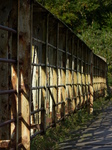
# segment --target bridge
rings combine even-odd
[[[34,1],[19,0],[15,1],[16,0],[5,1],[1,0],[0,11],[0,80],[0,149],[30,149],[30,142],[36,135],[45,133],[48,128],[55,127],[57,123],[65,119],[65,117],[75,112],[85,106],[89,107],[89,112],[93,113],[93,100],[100,97],[104,97],[106,95],[107,85],[107,62],[99,56],[95,55],[89,47],[73,33],[71,29],[42,6],[34,0]]]

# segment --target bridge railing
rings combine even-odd
[[[7,0],[5,2],[2,0],[0,7],[0,12],[4,15],[0,15],[2,23],[0,26],[0,70],[1,68],[0,77],[0,144],[0,148],[4,148],[8,147],[13,148],[20,149],[21,147],[25,149],[30,149],[30,139],[34,138],[38,134],[45,133],[48,128],[55,126],[59,122],[65,119],[65,117],[87,105],[91,114],[93,111],[93,98],[95,99],[99,97],[104,96],[107,88],[106,81],[107,63],[102,58],[94,54],[90,48],[82,41],[62,22],[47,10],[39,4],[35,2],[30,3],[25,0],[16,1],[12,0],[10,4]]]
[[[33,39],[32,46],[33,44],[32,53],[32,111],[36,113],[32,113],[31,122],[39,125],[37,129],[36,128],[32,130],[32,137],[43,131],[44,133],[48,127],[56,126],[56,123],[62,120],[67,116],[81,108],[85,105],[88,105],[91,113],[93,110],[93,94],[95,99],[101,96],[105,96],[106,84],[106,71],[107,65],[105,61],[93,53],[90,48],[73,33],[69,28],[40,5],[38,4],[34,4],[33,21]]]

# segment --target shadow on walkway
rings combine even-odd
[[[77,131],[70,133],[74,136],[73,137],[71,140],[67,140],[59,144],[60,148],[60,150],[112,150],[112,103],[109,107],[102,111],[102,113],[98,115],[98,117],[86,128],[81,131],[75,132]]]

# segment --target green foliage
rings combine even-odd
[[[85,42],[94,52],[95,53],[99,55],[99,54],[107,59],[107,63],[111,66],[112,69],[111,63],[112,65],[112,33],[112,1],[110,0],[92,0],[94,1],[88,0],[36,0],[42,4],[45,4],[43,5],[60,19],[64,22]]]
[[[83,28],[83,30],[84,30],[88,28],[88,26],[94,26],[95,28],[99,27],[97,28],[101,29],[108,26],[109,27],[111,28],[112,26],[112,1],[104,0],[93,0],[95,1],[87,0],[39,0],[37,1],[45,5],[46,8],[48,9],[59,18],[63,21],[77,33],[81,33]]]
[[[112,68],[110,67],[108,74],[108,82],[109,86],[112,86]]]
[[[112,36],[111,32],[112,34],[112,29],[106,29],[98,30],[100,29],[95,30],[95,29],[91,27],[90,26],[87,30],[83,31],[81,35],[79,34],[78,33],[79,38],[80,38],[92,49],[94,53],[99,55],[107,59],[107,63],[110,64],[112,60]]]

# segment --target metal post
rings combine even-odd
[[[7,0],[5,1],[1,0],[0,3],[0,34],[0,56],[3,60],[3,58],[8,59],[10,57],[9,54],[10,53],[11,53],[11,36],[9,38],[9,32],[6,30],[5,29],[9,27],[4,27],[3,29],[3,26],[8,26],[10,24],[9,21],[10,12],[12,9],[12,2],[10,2]],[[8,76],[10,75],[10,65],[9,67],[8,63],[0,62],[0,91],[7,90],[10,88],[10,80]],[[9,100],[10,99],[9,95],[5,94],[7,95],[0,95],[0,121],[1,123],[7,121],[11,116],[10,117]],[[9,125],[3,126],[5,127],[0,128],[0,140],[9,140],[10,138],[10,130]]]
[[[76,99],[77,108],[77,110],[80,104],[79,93],[79,61],[78,57],[79,57],[78,53],[79,49],[79,39],[77,42],[77,53],[76,51],[77,55],[77,101]]]
[[[74,56],[75,52],[74,39],[74,34],[72,37],[72,109],[74,113],[75,107],[75,98],[74,100],[75,95],[75,91],[74,78],[74,69],[75,61],[73,60],[75,60]]]
[[[24,0],[20,0],[19,3],[19,8],[18,25],[18,34],[19,38],[18,42],[19,52],[18,61],[22,61],[23,63],[21,67],[20,65],[20,85],[23,90],[23,91],[20,96],[18,104],[18,113],[17,115],[21,114],[22,116],[22,120],[23,121],[19,122],[18,131],[19,135],[18,136],[18,140],[21,144],[22,142],[22,147],[23,147],[28,150],[30,149],[30,112],[30,92],[31,80],[30,82],[31,76],[31,55],[31,22],[32,24],[31,19],[31,6],[29,2],[29,1]]]
[[[93,113],[93,54],[91,50],[90,59],[90,84],[89,88],[90,96],[90,113]]]

